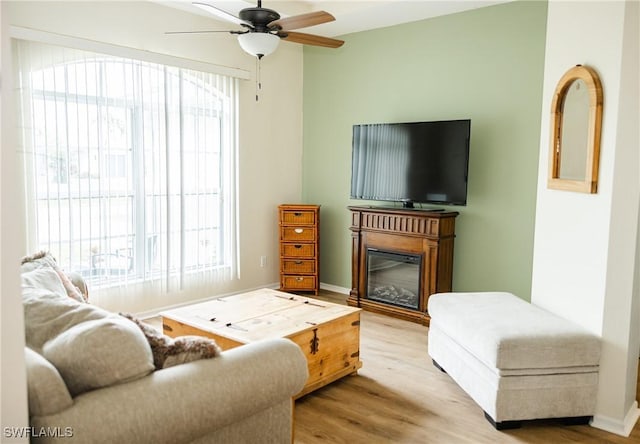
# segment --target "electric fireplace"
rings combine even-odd
[[[416,310],[420,309],[420,275],[422,267],[422,255],[412,254],[403,254],[375,249],[367,249],[367,292],[365,297],[371,300],[384,303]]]
[[[347,301],[349,305],[419,323],[429,326],[428,302],[429,296],[434,293],[452,291],[453,249],[457,212],[442,210],[387,208],[368,206],[350,206],[351,217],[352,259],[352,287]]]

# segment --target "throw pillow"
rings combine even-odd
[[[93,305],[79,302],[66,296],[65,292],[54,292],[46,288],[23,285],[22,293],[23,297],[23,305],[25,320],[25,334],[26,344],[37,352],[41,353],[43,345],[49,340],[57,336],[66,330],[80,323],[91,320],[113,317],[119,317],[114,314]],[[37,272],[40,273],[52,273],[51,269]],[[23,282],[30,277],[23,273]]]
[[[116,317],[85,321],[66,330],[43,345],[43,356],[57,368],[65,382],[72,396],[91,390],[129,381],[145,376],[154,370],[152,354],[144,335],[136,326],[124,319]]]
[[[215,340],[208,338],[197,336],[184,336],[176,338],[172,338],[159,332],[154,328],[143,322],[131,315],[121,313],[122,316],[132,321],[138,326],[145,336],[152,350],[154,363],[156,369],[161,369],[197,360],[213,358],[220,355],[221,351]]]
[[[38,268],[28,272],[21,273],[22,288],[23,292],[29,290],[47,290],[48,292],[66,297],[67,295],[66,291],[57,273],[51,268],[46,267],[42,268]]]
[[[54,414],[73,406],[73,401],[69,392],[61,376],[54,366],[42,356],[29,348],[25,346],[25,357],[28,394],[29,416],[42,416]]]
[[[89,294],[88,289],[86,282],[81,274],[76,272],[72,272],[70,273],[66,273],[66,275],[69,279],[75,288],[79,290],[85,302],[88,302],[89,298]]]
[[[23,273],[32,271],[36,269],[49,268],[55,271],[62,283],[67,295],[72,298],[80,302],[87,302],[88,292],[83,292],[76,287],[65,273],[57,264],[56,259],[48,252],[42,251],[30,256],[23,257],[21,261],[21,270]]]

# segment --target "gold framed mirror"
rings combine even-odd
[[[603,94],[601,82],[595,70],[587,66],[577,65],[566,72],[559,81],[554,93],[551,110],[550,168],[547,186],[552,189],[589,193],[597,193],[603,101]]]

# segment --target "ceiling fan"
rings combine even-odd
[[[282,18],[279,13],[271,9],[263,8],[261,0],[257,0],[257,7],[244,8],[239,12],[238,17],[208,3],[198,1],[191,3],[217,17],[241,26],[243,30],[217,31],[181,31],[167,32],[167,34],[224,32],[238,35],[238,41],[243,50],[259,59],[272,53],[277,47],[280,39],[296,43],[333,48],[341,47],[344,41],[316,35],[290,31],[329,22],[336,20],[332,15],[324,11],[314,12]]]

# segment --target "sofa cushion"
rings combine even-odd
[[[523,300],[510,293],[498,292],[479,292],[477,293],[441,293],[430,296],[428,306],[431,323],[439,328],[454,341],[462,346],[470,353],[489,367],[503,370],[581,367],[598,366],[600,355],[600,339],[582,327]]]
[[[136,325],[123,318],[111,317],[82,322],[64,331],[43,345],[43,356],[57,368],[65,382],[71,394],[75,396],[86,391],[125,382],[145,376],[154,370],[153,357],[145,336]]]
[[[28,389],[28,398],[29,412],[30,416],[43,416],[57,413],[73,405],[73,400],[61,376],[54,366],[42,356],[29,348],[25,346],[25,358]]]

